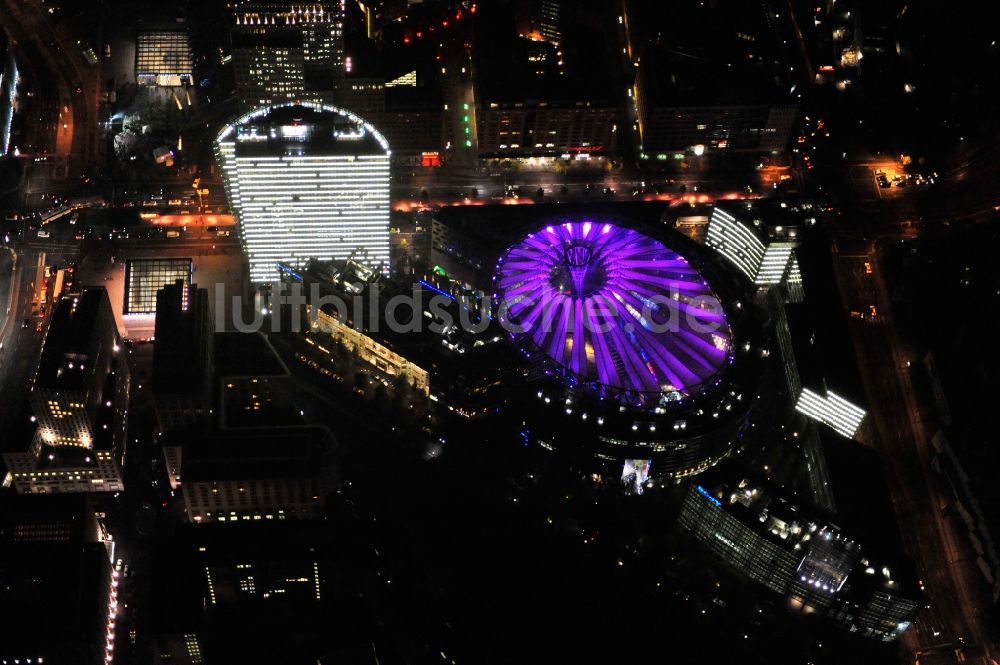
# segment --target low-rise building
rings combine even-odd
[[[679,526],[738,576],[757,583],[776,594],[783,595],[794,612],[824,616],[844,628],[886,641],[896,640],[910,627],[923,602],[912,567],[900,553],[891,560],[879,555],[877,546],[857,540],[855,535],[837,524],[832,515],[790,496],[775,485],[729,462],[702,475],[688,487],[678,520]]]

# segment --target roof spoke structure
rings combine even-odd
[[[732,334],[721,302],[698,271],[686,258],[661,242],[630,228],[602,222],[574,221],[546,226],[509,248],[501,258],[494,279],[496,303],[502,319],[513,332],[514,341],[531,357],[541,357],[547,373],[557,375],[571,388],[582,388],[600,397],[617,399],[627,406],[646,407],[684,400],[715,380],[732,360]]]

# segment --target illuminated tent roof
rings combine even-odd
[[[498,264],[494,279],[499,318],[529,357],[541,360],[548,373],[560,377],[570,388],[584,388],[603,398],[615,398],[637,407],[682,400],[711,382],[731,360],[731,332],[721,304],[700,273],[682,256],[659,241],[635,230],[605,223],[574,221],[541,229],[509,248]]]

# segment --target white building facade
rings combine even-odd
[[[240,222],[241,239],[250,264],[251,282],[265,283],[277,280],[281,266],[299,268],[310,259],[339,260],[353,258],[386,272],[389,266],[390,150],[385,138],[371,125],[347,110],[312,102],[295,102],[265,107],[246,114],[223,129],[216,140],[216,156],[231,208]]]

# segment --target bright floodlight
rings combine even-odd
[[[542,361],[547,372],[560,377],[570,388],[583,388],[603,398],[615,398],[631,406],[649,407],[684,399],[712,381],[731,360],[731,333],[721,304],[699,272],[682,256],[660,242],[634,230],[604,223],[575,221],[544,228],[509,248],[499,263],[495,277],[495,296],[503,322],[516,330],[512,336],[530,358]]]

